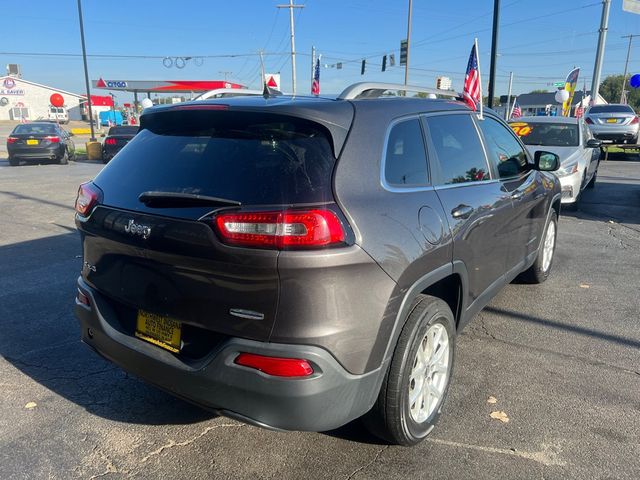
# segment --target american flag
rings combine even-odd
[[[311,93],[316,96],[320,94],[320,58],[318,58],[315,65],[313,81],[312,82]]]
[[[522,116],[522,112],[521,108],[518,103],[517,98],[515,100],[512,113],[511,118],[518,118]]]
[[[477,58],[476,46],[474,45],[471,51],[465,77],[463,93],[463,97],[466,103],[475,111],[481,100],[480,79]]]

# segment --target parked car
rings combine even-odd
[[[21,160],[54,160],[61,164],[67,164],[69,160],[75,158],[75,145],[71,138],[72,134],[67,132],[58,125],[50,122],[35,122],[17,125],[7,139],[8,160],[11,166],[18,166]]]
[[[577,207],[583,190],[595,186],[599,164],[601,141],[594,138],[583,120],[572,117],[539,117],[522,117],[509,122],[513,129],[530,151],[535,152],[538,148],[558,154],[561,162],[560,168],[556,173],[560,180],[562,189],[562,203],[572,207]]]
[[[53,121],[57,123],[64,124],[69,124],[69,116],[66,108],[62,107],[58,107],[50,106],[48,114],[48,120]]]
[[[118,126],[109,128],[108,133],[103,142],[102,149],[102,159],[103,163],[108,163],[130,140],[134,138],[138,131],[139,126]]]
[[[585,120],[589,127],[595,138],[616,143],[625,143],[638,144],[638,138],[640,122],[633,108],[625,104],[606,104],[592,106],[585,112]]]
[[[554,171],[560,162],[556,154],[539,151],[532,157],[508,125],[489,110],[482,121],[462,102],[401,97],[371,98],[388,90],[388,84],[356,84],[334,99],[290,97],[236,97],[149,108],[142,115],[140,132],[94,180],[80,186],[76,203],[76,223],[83,242],[84,266],[77,283],[76,311],[84,343],[126,370],[178,396],[249,424],[284,430],[326,431],[363,416],[372,432],[393,443],[412,445],[426,437],[439,417],[452,375],[457,332],[505,285],[521,274],[530,282],[543,282],[550,273],[554,253],[561,193]]]

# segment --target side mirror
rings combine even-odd
[[[589,148],[600,148],[602,144],[601,140],[595,139],[589,139],[586,144],[586,147]]]
[[[554,153],[545,151],[536,151],[534,155],[535,168],[540,171],[557,171],[560,165],[560,161],[559,156]]]

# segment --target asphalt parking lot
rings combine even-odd
[[[581,210],[561,216],[557,253],[551,278],[541,286],[511,284],[458,337],[457,361],[451,390],[441,421],[427,441],[413,448],[387,446],[370,437],[357,422],[336,431],[324,433],[274,433],[213,415],[150,387],[107,363],[80,343],[78,327],[72,313],[76,279],[81,266],[79,238],[73,224],[73,204],[78,184],[93,177],[103,166],[92,162],[11,167],[0,153],[0,430],[0,477],[4,479],[51,478],[282,479],[533,478],[639,479],[640,475],[640,160],[632,157],[602,163],[596,188],[586,192]],[[490,417],[491,412],[503,411],[510,420],[506,423]]]

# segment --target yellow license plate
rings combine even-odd
[[[135,336],[174,353],[179,353],[181,344],[181,323],[174,319],[139,310],[137,316],[136,331]]]
[[[35,139],[27,139],[26,142],[27,145],[37,145],[39,144],[39,140]]]
[[[607,123],[617,123],[617,119],[613,118],[609,118],[608,120],[607,118]]]

